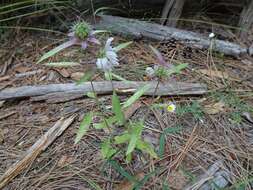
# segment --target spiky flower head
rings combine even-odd
[[[79,38],[81,40],[85,40],[89,35],[91,31],[91,26],[87,23],[83,21],[81,21],[76,23],[75,23],[73,27],[72,26],[72,30],[74,33],[75,37]]]

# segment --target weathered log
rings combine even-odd
[[[126,36],[130,36],[139,39],[144,38],[156,40],[161,41],[174,40],[179,41],[187,46],[200,48],[202,49],[206,49],[210,48],[211,41],[209,38],[197,33],[178,29],[170,27],[159,25],[161,24],[149,23],[144,21],[140,21],[135,19],[131,19],[113,16],[105,15],[100,15],[100,21],[95,27],[98,29],[105,29],[110,31],[113,33],[122,35]],[[236,57],[247,53],[248,49],[240,46],[240,45],[233,43],[221,40],[214,40],[213,50],[219,52]]]
[[[11,166],[0,178],[0,189],[4,188],[8,183],[18,175],[34,161],[47,147],[53,143],[55,139],[61,135],[70,125],[74,120],[76,116],[77,115],[74,115],[66,119],[63,119],[63,118],[56,122],[56,124],[45,133],[34,145],[30,147],[28,151],[25,153],[21,160],[20,160]]]
[[[206,93],[207,89],[206,85],[197,83],[193,83],[173,82],[160,83],[156,90],[157,83],[156,81],[144,82],[130,81],[132,82],[113,81],[113,87],[120,93],[133,93],[137,91],[141,87],[148,84],[151,87],[143,94],[145,95],[152,96],[155,92],[155,95],[163,96],[168,95],[198,95]],[[57,94],[67,96],[71,96],[80,95],[80,97],[89,92],[92,92],[92,87],[90,82],[86,82],[81,85],[78,85],[74,83],[60,84],[39,85],[35,86],[25,86],[14,88],[8,88],[0,91],[0,100],[5,100],[9,99],[30,97],[37,96],[44,96],[49,99],[51,94]],[[98,95],[107,94],[111,94],[113,90],[112,85],[110,81],[103,81],[101,82],[93,82],[94,89]]]

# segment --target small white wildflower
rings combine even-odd
[[[175,112],[176,108],[176,105],[174,103],[170,102],[167,107],[167,111],[170,112]]]
[[[214,33],[210,33],[209,36],[210,40],[211,39],[215,37],[215,34]]]
[[[155,74],[155,70],[151,67],[147,67],[145,71],[146,75],[151,78],[152,76],[153,78]]]
[[[103,53],[101,57],[97,59],[96,64],[99,69],[102,69],[106,71],[111,70],[115,65],[119,65],[118,58],[118,57],[114,49],[111,45],[113,38],[109,38],[106,42],[105,47],[103,51]]]

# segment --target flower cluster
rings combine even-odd
[[[114,67],[113,66],[119,65],[118,57],[116,52],[114,48],[113,48],[111,44],[113,40],[113,38],[109,38],[106,42],[104,49],[100,50],[99,58],[97,59],[96,64],[98,68],[103,70],[106,71],[110,70]]]

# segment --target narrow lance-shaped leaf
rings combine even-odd
[[[177,132],[181,131],[181,127],[168,127],[170,128],[166,128],[161,135],[159,141],[159,149],[158,153],[159,157],[162,157],[164,155],[166,140],[166,135],[169,134],[177,133]]]
[[[125,48],[131,44],[132,44],[132,41],[129,42],[123,43],[122,43],[115,47],[114,46],[114,51],[116,51],[116,52],[120,51],[120,50]]]
[[[75,41],[73,40],[69,40],[71,41],[68,41],[58,46],[46,53],[41,57],[37,63],[39,63],[53,56],[59,52],[75,44]]]
[[[124,134],[120,136],[116,136],[115,139],[115,144],[120,144],[128,142],[130,139],[130,134],[126,133],[127,134]]]
[[[141,97],[150,87],[150,85],[146,84],[148,85],[145,85],[136,92],[125,102],[124,101],[123,108],[125,108],[131,105]]]
[[[111,72],[111,76],[116,79],[120,81],[123,81],[127,83],[128,81],[129,83],[129,81],[122,77],[116,74]]]
[[[120,125],[123,125],[125,122],[125,117],[123,112],[121,108],[120,101],[115,91],[113,92],[112,103],[112,109],[116,117],[119,122]]]
[[[136,149],[137,148],[142,151],[146,152],[152,156],[153,158],[157,158],[157,155],[150,144],[146,142],[141,140],[140,138],[137,143]]]
[[[127,155],[131,153],[135,148],[138,140],[140,139],[143,127],[143,124],[140,122],[136,123],[135,123],[130,126],[131,128],[130,139],[126,154]]]
[[[101,151],[103,158],[109,159],[110,158],[118,151],[112,147],[110,141],[110,139],[108,139],[104,141],[101,146]]]
[[[97,123],[92,126],[96,129],[103,129],[109,126],[109,127],[115,123],[117,122],[117,118],[115,116],[111,116],[113,117],[110,117],[106,119],[105,120],[105,121],[98,123]]]
[[[80,125],[79,129],[77,133],[77,135],[75,139],[75,144],[77,144],[86,133],[87,132],[92,121],[93,113],[91,112],[89,112],[83,119]]]
[[[186,63],[182,63],[184,64],[180,64],[176,66],[174,66],[168,71],[168,75],[174,74],[174,73],[178,74],[189,65]]]

